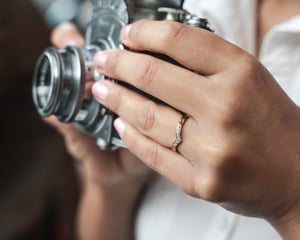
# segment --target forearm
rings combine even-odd
[[[134,204],[126,201],[122,201],[122,196],[115,196],[104,193],[98,189],[95,185],[87,183],[83,191],[79,211],[78,222],[79,240],[92,240],[96,239],[99,240],[103,239],[108,240],[134,240],[133,227]]]

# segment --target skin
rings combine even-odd
[[[123,239],[134,239],[133,232],[134,213],[142,190],[151,177],[152,171],[128,151],[123,149],[118,151],[111,152],[101,151],[96,144],[95,139],[87,135],[76,130],[73,125],[60,123],[55,117],[51,117],[45,120],[57,129],[63,135],[68,150],[81,166],[82,180],[82,191],[78,214],[78,238],[91,240],[96,239],[114,240]],[[68,23],[60,26],[54,30],[51,37],[53,44],[57,47],[62,48],[68,45],[73,45],[82,46],[84,42],[82,37],[74,25]]]
[[[178,61],[187,68],[175,66],[150,56],[122,50],[117,50],[96,54],[95,64],[100,72],[106,75],[129,83],[165,101],[169,106],[157,104],[120,86],[108,81],[102,81],[95,84],[92,90],[96,99],[117,113],[121,117],[114,122],[116,128],[131,151],[148,166],[168,178],[190,195],[218,203],[228,209],[238,213],[267,219],[285,239],[291,240],[300,238],[300,194],[299,190],[300,158],[298,149],[300,145],[300,114],[298,108],[281,89],[271,75],[256,59],[237,47],[209,32],[184,26],[171,22],[142,21],[124,28],[121,34],[122,42],[133,50],[145,50],[163,53]],[[69,149],[75,158],[81,160],[83,167],[83,193],[79,216],[79,231],[82,239],[133,239],[133,216],[139,194],[151,175],[148,169],[140,165],[132,155],[123,150],[115,154],[102,152],[96,148],[94,140],[68,126],[59,123],[54,119],[49,119],[50,124],[54,125],[64,136]],[[260,43],[270,27],[285,19],[275,19],[266,15],[272,5],[272,12],[282,10],[287,19],[295,13],[290,10],[299,9],[297,1],[288,1],[294,6],[287,9],[285,1],[261,1],[259,9],[258,44],[257,54],[259,54]],[[61,48],[70,43],[82,46],[83,40],[75,28],[69,29],[58,28],[53,35],[53,42]],[[190,116],[184,126],[182,134],[183,141],[176,153],[170,149],[175,139],[175,128],[181,116],[180,112],[184,112]],[[124,168],[117,168],[121,161]],[[123,191],[128,185],[130,190]]]
[[[95,98],[118,114],[120,118],[115,122],[115,126],[130,150],[151,168],[165,176],[189,194],[199,198],[218,203],[230,210],[241,214],[265,218],[280,232],[285,239],[299,239],[300,193],[299,189],[300,157],[299,149],[300,139],[300,112],[298,108],[282,90],[268,71],[260,64],[256,58],[212,33],[200,29],[192,28],[173,22],[158,22],[144,20],[125,27],[120,35],[123,43],[133,50],[144,50],[163,53],[174,59],[187,68],[179,67],[147,55],[121,50],[114,50],[98,54],[95,58],[95,63],[102,74],[124,81],[166,102],[169,106],[159,105],[131,91],[109,81],[101,81],[92,86]],[[191,116],[184,126],[183,141],[176,153],[170,148],[175,138],[175,129],[181,115],[181,111]]]

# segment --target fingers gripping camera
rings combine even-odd
[[[119,38],[120,31],[124,25],[142,19],[165,20],[171,20],[192,26],[202,28],[209,30],[208,21],[191,14],[186,11],[182,8],[183,0],[126,0],[92,0],[93,12],[92,18],[87,27],[85,35],[85,47],[81,48],[73,46],[69,46],[64,49],[58,49],[51,47],[45,50],[37,61],[33,82],[33,97],[34,103],[39,114],[43,117],[54,115],[62,122],[75,122],[75,126],[82,131],[92,135],[97,139],[97,143],[101,149],[107,149],[112,150],[122,147],[126,147],[118,135],[113,126],[113,121],[117,116],[111,111],[94,100],[87,86],[92,83],[106,78],[95,70],[93,64],[93,57],[99,51],[120,48],[122,50],[123,46]],[[118,81],[111,79],[111,81]]]

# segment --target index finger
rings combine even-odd
[[[167,55],[188,68],[206,75],[209,75],[217,73],[225,69],[236,59],[236,55],[241,53],[240,49],[234,45],[217,36],[217,35],[209,31],[202,29],[188,26],[172,21],[155,21],[143,20],[124,27],[121,32],[121,39],[125,45],[135,50],[145,50],[153,52],[158,52]]]

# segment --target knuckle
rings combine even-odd
[[[243,143],[243,139],[240,137],[229,136],[230,140],[228,140],[224,142],[219,146],[219,150],[218,152],[214,152],[214,157],[213,155],[210,167],[216,171],[216,172],[221,174],[225,174],[225,175],[230,172],[238,166],[240,166],[241,162],[240,161],[241,157],[240,157],[245,148],[244,149]]]
[[[157,70],[156,63],[156,59],[152,57],[148,57],[148,56],[143,60],[141,62],[141,66],[144,66],[140,68],[140,69],[137,73],[137,80],[136,84],[138,88],[144,89],[151,85],[156,76]]]
[[[232,94],[230,99],[226,99],[222,102],[223,108],[222,106],[222,111],[220,111],[218,116],[220,125],[221,126],[225,129],[231,129],[240,125],[243,118],[244,118],[243,113],[244,112],[242,98],[239,98],[239,102],[234,99],[238,98],[233,95]]]
[[[178,43],[182,42],[183,38],[187,37],[186,36],[186,29],[187,29],[185,25],[174,22],[168,21],[164,21],[166,22],[162,22],[160,39],[159,39],[162,45],[166,48],[170,48],[177,47]]]
[[[108,58],[105,65],[104,64],[105,72],[107,73],[112,77],[117,77],[118,75],[119,70],[121,65],[122,59],[122,50],[112,50],[108,56]]]
[[[243,126],[247,123],[247,119],[251,113],[251,109],[250,101],[253,96],[250,95],[252,90],[250,85],[243,79],[237,76],[238,80],[233,79],[230,84],[227,88],[222,88],[224,93],[221,97],[217,99],[215,106],[219,110],[215,112],[216,119],[220,126],[224,128],[225,130]],[[232,82],[233,81],[238,81],[236,82]]]
[[[222,202],[224,200],[222,183],[220,175],[217,171],[211,170],[210,170],[200,179],[200,183],[196,183],[196,186],[193,188],[196,188],[200,194],[203,199],[208,201],[218,203],[218,202]]]
[[[145,19],[141,19],[139,20],[133,24],[132,25],[131,29],[128,34],[129,39],[139,40],[145,36],[144,34],[147,32],[148,28],[149,20]]]
[[[150,101],[149,101],[144,105],[146,106],[142,109],[137,118],[137,124],[143,131],[147,131],[148,132],[152,130],[155,123],[156,115],[156,105],[154,102]]]
[[[238,59],[240,59],[240,63],[243,67],[238,68],[242,71],[243,76],[246,76],[253,75],[254,72],[255,74],[255,69],[256,69],[258,65],[258,61],[253,57],[250,55],[246,53],[245,53]]]
[[[260,67],[260,63],[252,56],[247,53],[241,53],[239,56],[239,62],[231,69],[235,72],[235,76],[236,77],[232,78],[232,84],[240,90],[245,90],[245,87],[249,87],[249,83],[250,84],[254,81],[259,81],[261,80],[259,76],[260,70],[259,72]]]
[[[202,198],[202,195],[200,191],[198,191],[202,188],[199,188],[198,183],[198,181],[191,181],[189,182],[183,186],[183,191],[187,193],[188,195],[198,198],[198,197]]]

